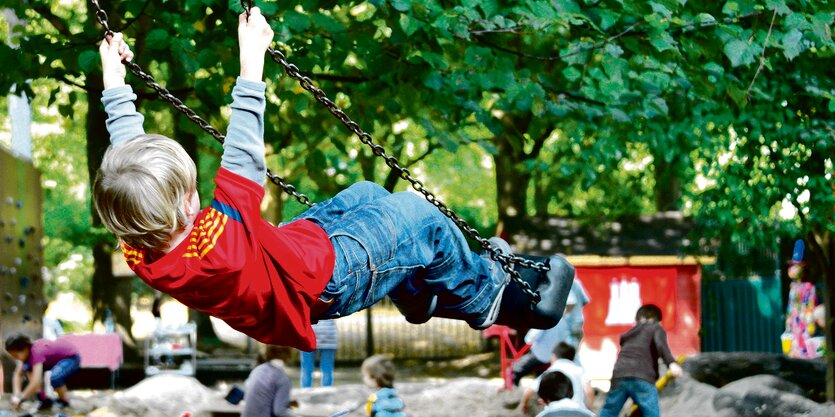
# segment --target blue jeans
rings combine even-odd
[[[80,355],[76,355],[71,357],[60,360],[50,369],[51,372],[50,383],[53,388],[58,388],[63,386],[66,384],[66,380],[72,375],[78,372],[80,365]]]
[[[371,306],[396,289],[397,299],[391,298],[396,303],[408,302],[410,294],[426,287],[438,296],[438,310],[445,310],[464,320],[476,319],[489,308],[502,286],[498,279],[491,279],[488,262],[469,250],[466,239],[454,223],[422,197],[410,192],[390,193],[379,185],[369,182],[359,182],[337,194],[334,198],[318,204],[299,216],[317,223],[326,231],[334,247],[336,255],[334,273],[320,299],[334,302],[320,319],[335,318],[348,315]]]
[[[333,377],[336,349],[316,349],[311,352],[300,351],[301,373],[300,386],[303,388],[312,387],[312,376],[315,366],[315,362],[317,354],[319,355],[319,366],[321,374],[321,387],[333,386]]]
[[[617,417],[626,401],[627,398],[631,398],[641,411],[644,417],[660,417],[658,395],[655,385],[641,379],[635,378],[619,378],[612,381],[612,387],[607,395],[605,403],[598,417]]]

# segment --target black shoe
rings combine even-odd
[[[519,255],[519,257],[543,263],[551,268],[547,271],[539,271],[517,265],[515,267],[524,282],[528,283],[534,291],[538,292],[541,298],[535,306],[528,295],[522,289],[521,285],[512,279],[504,291],[498,316],[495,323],[508,326],[512,328],[529,328],[548,329],[554,327],[560,320],[564,312],[568,295],[571,289],[575,273],[574,267],[561,256],[544,257],[524,255]]]
[[[389,297],[392,302],[409,323],[416,324],[422,324],[427,322],[433,315],[437,307],[438,296],[426,285],[424,280],[419,275],[411,280],[405,281],[389,293]]]
[[[39,400],[38,410],[40,411],[47,410],[51,410],[51,409],[53,405],[53,400],[48,398],[44,398]]]
[[[70,405],[69,401],[64,399],[58,398],[60,399],[55,400],[55,402],[56,406],[60,409],[64,409],[69,407]]]
[[[489,251],[486,251],[479,256],[484,259],[488,266],[489,279],[483,285],[491,286],[489,295],[493,298],[490,304],[484,311],[478,312],[463,313],[455,308],[444,308],[447,304],[442,302],[442,307],[437,309],[435,316],[453,319],[465,320],[471,328],[478,330],[483,330],[493,325],[497,318],[501,307],[503,294],[510,280],[509,274],[503,270],[499,262],[492,259]],[[501,238],[493,237],[489,239],[492,246],[500,253],[508,255],[511,254],[510,245]]]
[[[489,251],[486,251],[480,255],[490,264],[489,270],[492,284],[497,288],[496,294],[489,308],[477,318],[468,321],[471,328],[478,330],[483,330],[493,325],[498,317],[502,303],[503,295],[510,280],[510,275],[503,270],[502,266],[498,262],[493,260]],[[493,237],[488,240],[500,253],[507,255],[512,254],[510,246],[504,239],[497,237]]]

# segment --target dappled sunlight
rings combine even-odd
[[[92,319],[92,313],[86,300],[82,300],[74,293],[61,293],[56,296],[54,300],[50,302],[43,316],[53,319],[69,322],[79,323],[83,325],[88,325]]]

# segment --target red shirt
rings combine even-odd
[[[212,206],[202,210],[196,219],[190,237],[161,258],[147,262],[144,251],[123,245],[124,255],[131,269],[150,286],[175,298],[187,306],[222,319],[232,327],[264,343],[288,346],[308,351],[315,349],[315,335],[311,327],[310,306],[321,293],[333,273],[334,249],[325,232],[314,222],[299,220],[277,228],[260,217],[260,207],[264,192],[263,187],[222,167],[215,180],[216,188]]]

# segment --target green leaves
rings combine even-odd
[[[772,10],[776,11],[779,15],[784,15],[792,13],[791,9],[786,4],[785,0],[766,0],[766,10]]]
[[[400,17],[399,22],[401,28],[407,36],[411,36],[425,25],[423,21],[413,18],[406,14],[402,14]]]
[[[100,58],[98,52],[94,51],[87,50],[82,52],[78,57],[77,62],[82,71],[86,73],[92,72],[95,67],[99,64]]]
[[[290,30],[294,32],[301,32],[305,30],[310,26],[311,22],[310,17],[305,14],[300,13],[294,10],[290,10],[285,12],[282,16],[283,21]]]
[[[661,52],[673,49],[677,49],[675,40],[666,32],[662,32],[658,33],[655,33],[650,36],[650,43],[657,51]]]
[[[782,36],[781,46],[784,54],[787,60],[792,60],[796,57],[803,51],[804,47],[802,43],[803,35],[798,29],[793,29]]]
[[[166,49],[168,46],[170,36],[167,31],[161,28],[156,28],[150,31],[149,31],[145,38],[145,41],[149,49]]]
[[[754,62],[755,58],[755,52],[748,41],[740,39],[733,39],[724,44],[723,49],[724,53],[730,61],[733,67],[737,67],[743,65],[748,65]]]

